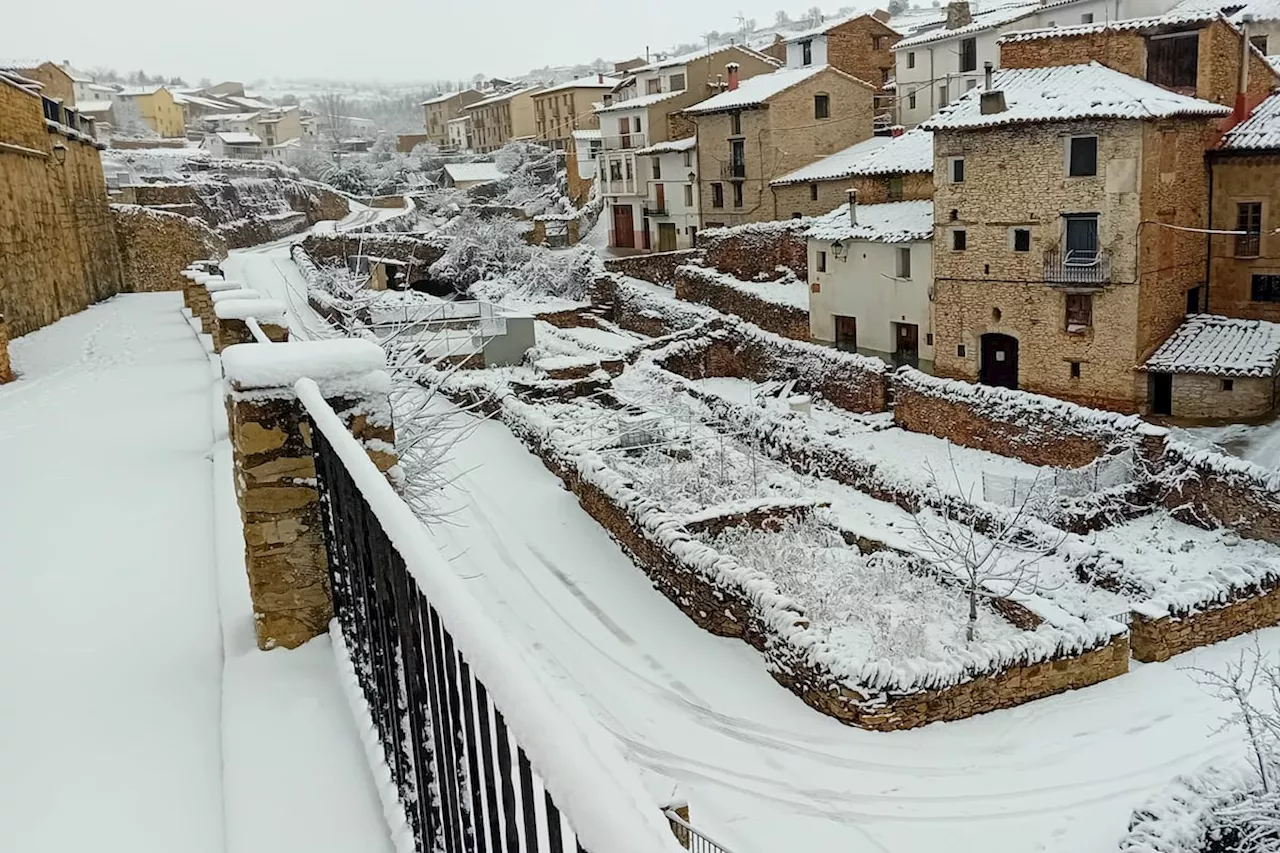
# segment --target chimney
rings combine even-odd
[[[856,227],[858,223],[857,218],[857,200],[858,192],[856,188],[847,189],[850,225]]]
[[[603,75],[604,74],[600,73],[597,76],[597,80],[598,84],[603,84]]]
[[[992,63],[987,62],[984,67],[986,86],[979,96],[980,104],[980,114],[987,115],[1005,112],[1007,108],[1004,92],[993,88],[993,78]]]
[[[1246,13],[1241,20],[1241,40],[1242,46],[1237,90],[1233,112],[1230,121],[1233,126],[1245,120],[1248,116],[1249,109],[1248,104],[1249,66],[1251,58],[1250,25],[1254,20],[1253,13]]]
[[[728,63],[726,66],[728,82],[728,91],[736,91],[739,87],[739,77],[740,65],[737,63]]]
[[[945,29],[955,29],[972,24],[972,16],[969,4],[966,0],[954,0],[947,5],[946,13],[947,13]]]
[[[891,18],[891,13],[883,9],[877,9],[870,14],[874,19],[886,24]]]
[[[990,91],[993,87],[993,63],[987,60],[984,65],[985,90]]]

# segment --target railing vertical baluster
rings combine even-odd
[[[470,794],[470,823],[473,833],[473,849],[479,853],[489,853],[484,831],[485,815],[483,807],[482,784],[480,776],[477,751],[479,746],[476,734],[472,688],[473,681],[469,666],[462,656],[458,653],[458,685],[461,697],[461,727],[467,759],[467,775]]]
[[[517,746],[516,751],[521,790],[522,810],[525,844],[525,849],[531,853],[539,853],[540,848],[536,809],[536,801],[533,789],[533,781],[530,763],[522,747]]]
[[[393,649],[389,610],[390,604],[387,583],[375,554],[373,526],[366,522],[373,516],[366,506],[361,514],[360,534],[357,543],[363,552],[366,572],[372,594],[369,602],[374,631],[375,653],[375,670],[381,696],[380,707],[385,758],[401,791],[407,779],[398,737],[399,721],[397,710],[398,683],[397,664]]]
[[[429,849],[429,839],[434,839],[434,819],[430,808],[432,775],[431,768],[431,753],[426,747],[423,738],[426,722],[422,712],[421,699],[425,694],[423,687],[423,660],[420,630],[416,620],[418,595],[413,581],[404,566],[402,558],[392,551],[391,558],[397,590],[397,611],[407,692],[406,711],[408,726],[408,748],[412,758],[415,800],[410,809],[410,820],[414,822],[415,833],[420,849]]]
[[[561,815],[549,791],[544,788],[544,803],[546,816],[548,847],[551,853],[564,853],[564,845]]]
[[[488,809],[489,853],[502,853],[501,834],[499,813],[501,809],[498,799],[494,781],[496,768],[493,747],[491,717],[487,690],[479,680],[474,680],[475,697],[486,797]]]
[[[442,650],[436,630],[436,615],[430,603],[425,601],[423,608],[424,645],[429,651],[426,672],[430,687],[438,800],[437,806],[441,815],[443,849],[449,853],[461,853],[461,835],[459,831],[457,812],[452,800],[456,789],[456,768],[447,749],[448,725],[443,697],[442,671]]]
[[[461,826],[463,850],[474,851],[474,819],[470,813],[470,805],[466,800],[461,782],[464,775],[465,745],[463,734],[463,721],[457,681],[457,654],[451,636],[441,623],[439,630],[441,634],[444,659],[446,692],[445,696],[449,710],[446,718],[450,725],[447,734],[449,741],[448,746],[452,753],[455,770],[460,780],[455,795]],[[470,777],[466,776],[466,782],[470,786]]]
[[[495,725],[495,737],[501,789],[507,853],[519,853],[522,849],[520,845],[516,817],[517,804],[515,795],[511,752],[507,727],[501,711],[495,706],[493,710]]]
[[[432,727],[434,715],[427,675],[429,671],[428,653],[423,615],[426,601],[415,589],[408,602],[409,624],[414,640],[413,648],[415,695],[411,705],[411,716],[414,742],[421,757],[419,765],[419,801],[417,805],[423,830],[420,850],[432,850],[441,831],[441,823],[432,798],[431,787],[437,777],[433,769],[435,758],[435,745],[433,736],[431,749],[425,744]],[[406,571],[406,582],[412,585],[413,581]]]

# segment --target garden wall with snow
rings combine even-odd
[[[763,329],[794,340],[810,341],[808,298],[808,284],[790,272],[777,281],[747,282],[709,268],[690,264],[677,267],[675,282],[675,294],[678,299],[702,304],[728,315],[735,315]]]

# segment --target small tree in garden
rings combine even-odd
[[[1054,588],[1046,585],[1040,571],[1040,563],[1061,545],[1066,535],[1046,539],[1032,535],[1026,527],[1032,515],[1029,505],[1032,490],[1009,511],[985,515],[979,520],[974,510],[973,488],[963,488],[953,460],[951,473],[957,487],[955,494],[945,491],[935,471],[927,464],[928,479],[920,509],[911,516],[920,554],[938,567],[946,576],[958,579],[964,585],[969,611],[966,641],[975,641],[979,600],[1032,594]]]

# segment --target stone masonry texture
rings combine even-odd
[[[1256,254],[1246,241],[1242,241],[1243,254],[1237,256],[1237,239],[1231,235],[1215,235],[1210,237],[1212,249],[1207,311],[1229,316],[1280,322],[1280,302],[1252,301],[1252,275],[1280,275],[1280,234],[1275,232],[1280,220],[1280,153],[1220,152],[1211,157],[1212,183],[1211,228],[1231,230],[1237,228],[1238,204],[1245,202],[1261,202],[1263,213],[1262,231],[1258,238]]]
[[[900,197],[890,198],[890,176],[860,176],[809,183],[791,184],[772,188],[777,219],[786,219],[798,214],[807,217],[822,216],[849,202],[848,190],[856,188],[858,204],[876,204],[894,200],[930,200],[934,193],[934,177],[932,171],[902,174],[902,191]],[[813,186],[817,187],[817,199],[813,198]]]
[[[123,266],[123,281],[128,292],[153,292],[185,289],[190,282],[177,272],[196,260],[226,257],[227,251],[226,242],[202,221],[196,218],[130,205],[111,205],[116,238]]]
[[[684,267],[675,281],[675,294],[677,298],[709,306],[723,313],[735,315],[768,331],[797,340],[809,341],[809,311],[767,301],[751,294],[726,285],[719,280],[719,276],[696,267]]]

